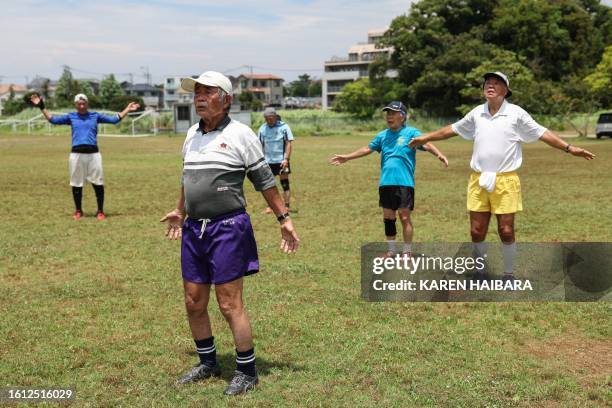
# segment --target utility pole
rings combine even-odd
[[[144,71],[144,76],[148,85],[151,85],[151,75],[148,66],[141,66],[140,69]]]
[[[71,95],[73,95],[72,90],[72,78],[70,78],[70,79],[68,82],[68,95],[70,100]],[[66,70],[70,71],[70,67],[67,65],[63,65],[63,69]]]

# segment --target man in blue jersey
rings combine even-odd
[[[292,151],[292,142],[294,138],[290,127],[282,120],[273,107],[269,107],[264,110],[264,116],[265,122],[259,129],[258,135],[263,148],[265,160],[269,165],[274,176],[279,176],[281,185],[283,190],[283,196],[286,207],[288,211],[290,207],[290,195],[289,175],[291,171],[289,162]],[[265,213],[269,213],[272,211],[268,206]]]
[[[104,194],[102,161],[97,144],[97,123],[107,123],[116,124],[130,112],[137,110],[141,105],[134,102],[129,103],[125,109],[116,115],[110,116],[88,111],[88,97],[83,94],[76,95],[74,101],[77,111],[63,115],[53,116],[45,107],[43,99],[35,93],[31,98],[32,105],[39,107],[47,120],[51,123],[57,125],[70,125],[72,132],[72,147],[69,159],[70,181],[72,188],[73,197],[76,209],[73,218],[78,221],[82,216],[82,189],[86,180],[92,184],[96,195],[97,203],[97,211],[96,218],[101,221],[106,219],[103,208],[104,202]]]
[[[332,156],[331,164],[337,165],[368,155],[374,151],[381,153],[381,174],[379,186],[379,204],[383,209],[383,213],[386,238],[389,246],[387,256],[393,256],[396,252],[395,242],[397,233],[396,226],[396,212],[399,215],[403,230],[404,243],[402,252],[411,257],[413,229],[410,217],[411,212],[414,208],[414,176],[416,151],[407,146],[411,139],[422,134],[418,129],[406,125],[407,115],[407,109],[403,103],[398,101],[393,101],[383,108],[386,113],[387,129],[379,133],[368,145],[349,154]],[[448,160],[433,144],[429,143],[422,146],[421,150],[428,151],[448,166]]]

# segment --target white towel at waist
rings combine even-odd
[[[493,192],[495,188],[497,172],[482,172],[479,178],[479,183],[480,187],[486,189],[489,193]]]

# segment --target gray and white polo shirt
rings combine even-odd
[[[246,208],[246,203],[243,190],[244,177],[247,176],[258,192],[275,186],[275,180],[269,166],[265,161],[259,140],[249,127],[227,116],[212,132],[204,133],[202,120],[190,128],[183,146],[183,173],[182,182],[185,194],[185,206],[188,217],[195,219],[211,219],[223,214]]]

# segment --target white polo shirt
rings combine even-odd
[[[522,165],[522,152],[521,143],[529,143],[537,141],[547,129],[538,124],[522,107],[504,101],[498,112],[492,116],[489,112],[488,103],[478,106],[468,113],[465,117],[451,125],[453,131],[465,139],[474,141],[473,152],[470,165],[475,172],[492,172],[499,173],[515,171]]]

